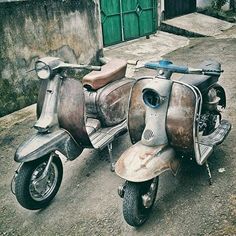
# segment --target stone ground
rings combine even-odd
[[[126,224],[122,215],[122,201],[117,194],[117,188],[123,181],[109,170],[108,154],[106,150],[100,152],[93,150],[85,150],[79,158],[72,162],[64,162],[64,177],[61,188],[53,202],[45,209],[38,211],[29,211],[24,209],[17,203],[15,198],[10,191],[11,178],[17,165],[13,160],[14,153],[17,146],[34,132],[32,128],[35,118],[34,107],[30,107],[0,119],[0,145],[1,149],[0,160],[0,235],[125,235],[137,236],[142,235],[181,236],[192,235],[236,235],[236,159],[236,149],[235,145],[236,133],[234,128],[224,143],[216,149],[209,162],[213,177],[214,184],[209,187],[205,169],[188,162],[182,164],[182,168],[177,177],[173,177],[171,173],[167,172],[160,177],[160,184],[156,201],[150,219],[141,227],[137,229],[131,227]],[[222,67],[225,71],[219,82],[225,87],[227,95],[227,109],[224,113],[224,117],[229,119],[235,127],[236,123],[236,38],[232,36],[236,34],[236,27],[224,32],[225,37],[219,38],[206,38],[190,39],[189,44],[163,56],[179,64],[195,66],[203,60],[210,58],[216,59],[222,63]],[[124,150],[130,146],[129,136],[125,135],[114,142],[114,155],[117,159]],[[135,74],[140,75],[154,72],[138,69]],[[120,51],[114,54],[122,55],[126,49],[122,47]],[[224,172],[220,173],[219,168],[224,168]],[[145,56],[141,59],[145,60]]]
[[[192,13],[185,15],[181,16],[168,20],[164,21],[164,23],[168,25],[186,30],[192,32],[207,36],[215,36],[221,34],[223,30],[224,31],[232,27],[233,24],[223,20],[218,19],[213,17],[198,13]],[[208,26],[210,25],[211,27]]]

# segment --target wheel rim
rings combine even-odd
[[[58,180],[58,170],[56,165],[53,161],[51,164],[48,170],[47,174],[42,180],[38,180],[43,173],[44,170],[47,164],[47,162],[44,162],[37,166],[35,170],[33,172],[30,180],[29,191],[31,197],[36,201],[42,201],[48,198],[51,194],[55,188]]]

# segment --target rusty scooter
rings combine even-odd
[[[58,58],[52,57],[46,57],[39,60],[35,63],[35,70],[41,82],[37,105],[37,121],[34,126],[36,130],[36,134],[17,148],[14,159],[16,162],[20,163],[19,167],[16,171],[12,181],[12,189],[18,202],[26,209],[35,210],[46,207],[55,196],[59,189],[62,180],[63,172],[63,168],[62,163],[57,151],[65,155],[67,159],[71,161],[77,158],[82,152],[84,148],[92,148],[100,150],[108,147],[109,154],[111,165],[111,169],[114,170],[114,163],[112,155],[112,143],[115,138],[123,134],[127,131],[127,127],[126,118],[127,114],[128,98],[133,80],[125,78],[126,67],[127,65],[126,61],[115,59],[108,61],[105,65],[101,66],[82,65],[65,63]],[[72,69],[82,69],[95,70],[84,76],[82,82],[72,78],[67,78],[66,71]]]
[[[127,223],[132,226],[140,226],[147,220],[152,207],[154,203],[157,192],[159,175],[170,169],[174,175],[176,175],[182,158],[193,158],[198,165],[205,165],[208,173],[210,184],[212,183],[211,173],[207,162],[214,149],[215,146],[221,144],[231,130],[231,124],[226,120],[222,119],[221,111],[226,107],[226,98],[224,89],[217,82],[222,72],[220,63],[213,61],[206,61],[197,69],[190,68],[183,66],[178,66],[167,60],[163,60],[158,62],[150,62],[145,64],[146,68],[153,69],[158,71],[157,77],[146,77],[138,79],[132,87],[129,103],[128,120],[128,128],[131,140],[133,145],[125,151],[119,159],[116,164],[115,170],[118,176],[125,179],[125,183],[118,188],[118,193],[123,199],[123,216]],[[186,74],[179,79],[171,80],[172,73],[179,73]]]

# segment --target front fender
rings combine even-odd
[[[115,167],[115,171],[117,175],[126,180],[134,182],[143,182],[154,178],[162,173],[167,170],[171,170],[175,176],[179,168],[180,162],[176,157],[173,148],[163,145],[155,147],[151,147],[144,145],[140,141],[132,146],[124,152],[117,162]]]
[[[76,159],[75,158],[79,155],[80,155],[83,150],[83,148],[78,145],[70,135],[68,132],[62,129],[58,130],[48,134],[37,133],[28,140],[20,145],[16,151],[14,158],[15,162],[26,162],[35,160],[53,151],[54,151],[58,150],[70,160]]]

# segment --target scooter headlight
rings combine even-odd
[[[48,79],[50,77],[51,71],[49,66],[43,62],[41,61],[39,61],[35,63],[35,70],[37,74],[37,76],[41,79]]]
[[[162,104],[164,100],[155,90],[149,89],[144,89],[143,92],[143,100],[146,105],[152,108],[157,108]]]

